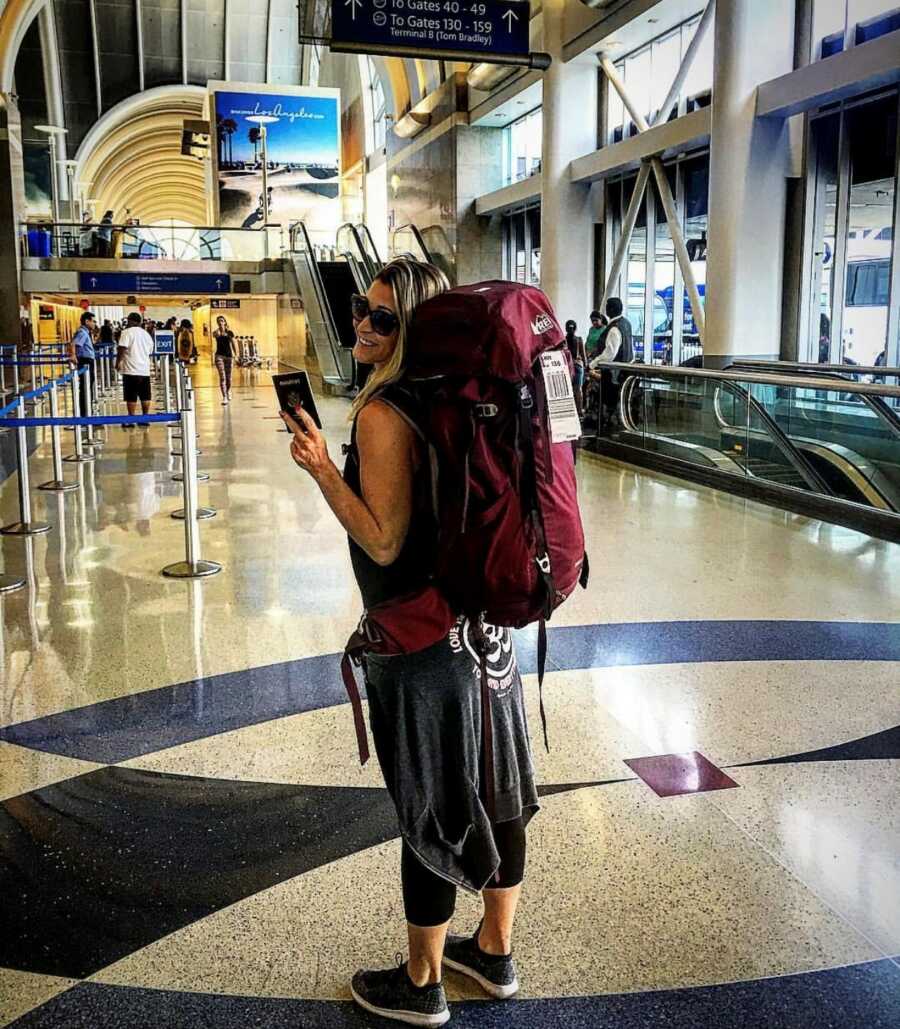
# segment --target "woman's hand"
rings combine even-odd
[[[313,420],[302,407],[295,407],[293,417],[282,411],[280,415],[287,426],[293,433],[291,444],[291,455],[296,464],[310,474],[314,479],[318,478],[332,466],[325,439]]]

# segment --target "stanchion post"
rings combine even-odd
[[[20,520],[0,529],[0,533],[6,535],[29,536],[45,533],[50,530],[50,524],[32,520],[28,458],[27,431],[23,424],[17,427],[17,453]],[[22,420],[25,416],[25,407],[24,400],[20,398],[17,405],[17,417]]]
[[[53,479],[38,486],[39,490],[57,492],[67,492],[79,489],[79,483],[64,480],[63,475],[61,448],[61,434],[59,425],[54,424],[51,429],[53,469]],[[50,397],[50,410],[51,418],[55,419],[59,417],[58,386],[56,380],[51,384]]]
[[[95,460],[94,455],[85,453],[80,425],[75,424],[74,433],[75,453],[64,458],[65,462],[80,463],[91,462]],[[75,371],[72,375],[71,381],[72,389],[71,393],[73,413],[75,419],[81,418],[79,372]]]
[[[18,395],[20,391],[20,383],[18,357],[18,349],[14,353],[13,362],[13,394]]]
[[[85,417],[92,417],[94,412],[93,379],[91,365],[86,365],[84,369],[85,383],[85,394],[86,404]],[[91,426],[86,426],[86,436],[84,440],[85,445],[91,447],[102,447],[104,441],[93,436]]]
[[[163,354],[161,358],[161,369],[163,393],[163,408],[166,413],[171,412],[170,375],[170,358],[168,354]]]
[[[185,561],[166,566],[162,571],[165,576],[176,578],[200,578],[214,575],[222,570],[222,566],[215,562],[203,560],[201,556],[198,511],[197,463],[195,440],[195,415],[190,396],[189,403],[181,413],[182,434],[184,439],[183,480],[185,543]]]

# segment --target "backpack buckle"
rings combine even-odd
[[[474,405],[475,416],[481,419],[488,419],[496,417],[499,412],[499,408],[496,404],[488,403],[479,403]]]

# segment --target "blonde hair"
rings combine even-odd
[[[351,406],[350,420],[355,419],[361,410],[378,391],[401,378],[405,370],[407,334],[416,308],[424,302],[450,289],[450,284],[445,274],[433,265],[406,258],[399,258],[388,263],[376,277],[376,281],[392,288],[399,325],[397,342],[391,358],[381,367],[373,371]]]

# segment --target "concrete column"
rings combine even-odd
[[[24,211],[24,177],[21,130],[18,108],[10,94],[0,93],[0,251],[4,256],[0,263],[0,341],[7,343],[20,341],[20,254],[18,236],[18,225]]]
[[[594,210],[589,186],[571,183],[568,168],[572,160],[597,149],[597,95],[599,74],[596,58],[589,53],[564,64],[562,58],[565,0],[543,0],[543,49],[552,56],[552,66],[545,72],[543,86],[543,110],[541,264],[542,287],[549,296],[560,319],[574,318],[584,329],[594,300]]]
[[[793,69],[794,47],[794,4],[779,0],[717,0],[715,20],[715,68],[712,102],[712,124],[709,211],[709,244],[707,269],[705,363],[711,367],[726,367],[735,356],[777,358],[782,347],[782,287],[789,145],[787,126],[782,120],[755,118],[756,86]]]

